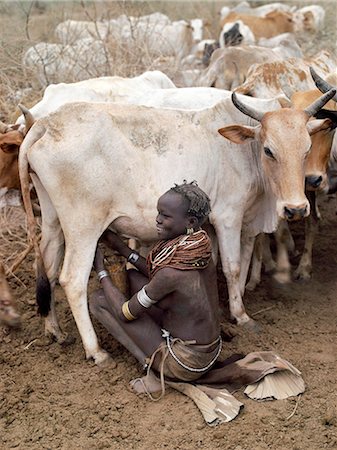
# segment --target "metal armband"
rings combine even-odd
[[[158,300],[152,300],[147,294],[145,290],[146,285],[137,293],[137,299],[140,304],[141,305],[145,308],[148,308],[158,302],[156,301]]]

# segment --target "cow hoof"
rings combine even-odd
[[[95,364],[100,368],[103,369],[113,369],[117,367],[117,365],[116,363],[113,359],[108,352],[102,350],[99,354],[94,357]]]
[[[296,281],[306,281],[311,279],[311,274],[310,272],[302,271],[295,271],[294,277]]]
[[[244,329],[248,330],[249,331],[257,334],[261,332],[262,331],[261,327],[257,322],[252,319],[248,319],[250,320],[246,322],[243,325]]]
[[[289,272],[275,272],[273,275],[273,279],[278,283],[282,285],[291,283],[291,279],[290,274]]]

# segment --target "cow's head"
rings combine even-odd
[[[0,323],[11,327],[15,327],[19,326],[20,322],[20,317],[16,310],[15,300],[5,276],[5,271],[3,266],[0,262]]]
[[[243,36],[240,32],[240,27],[238,22],[235,22],[233,26],[223,34],[223,44],[225,47],[228,46],[233,46],[241,44],[243,40]]]
[[[322,109],[320,110],[313,116],[317,119],[326,119],[326,127],[316,133],[312,137],[312,150],[309,155],[306,163],[306,167],[305,171],[306,175],[306,188],[309,190],[326,190],[328,186],[328,178],[327,173],[330,157],[331,149],[337,123],[337,104],[337,94],[332,98],[331,107],[334,110]],[[334,87],[329,83],[324,80],[311,68],[310,69],[314,81],[319,90],[324,93],[331,91]],[[306,93],[298,93],[294,100],[295,105],[305,97]],[[308,93],[312,99],[318,98],[320,92],[316,91],[311,91]]]
[[[256,126],[231,125],[220,129],[219,133],[234,143],[241,144],[255,140],[260,143],[261,151],[260,157],[265,179],[270,186],[277,200],[277,211],[280,218],[290,220],[297,220],[307,216],[310,212],[310,207],[304,191],[305,162],[311,148],[311,135],[326,127],[326,123],[330,119],[314,120],[308,120],[315,114],[336,94],[336,89],[325,94],[304,110],[285,108],[275,111],[264,113],[244,104],[233,92],[232,99],[235,106],[243,113],[261,123]]]
[[[280,33],[290,32],[294,32],[295,22],[294,22],[292,14],[287,12],[281,11],[271,11],[270,13],[266,14],[266,18],[270,20],[275,24],[275,28],[280,31]]]
[[[25,117],[25,125],[16,124],[8,125],[0,122],[0,189],[3,192],[10,189],[20,189],[20,184],[18,170],[18,156],[19,148],[26,134],[34,122],[34,120],[30,112],[24,106],[20,105],[20,107]]]
[[[20,185],[18,170],[18,152],[24,136],[18,129],[19,125],[6,125],[0,122],[0,189],[19,189]]]

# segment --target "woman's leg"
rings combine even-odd
[[[133,354],[140,363],[144,366],[146,358],[152,355],[162,341],[161,330],[160,326],[147,314],[131,322],[125,322],[120,319],[119,312],[122,305],[125,300],[123,294],[115,295],[113,299],[108,300],[104,295],[103,290],[98,290],[93,293],[89,300],[90,311],[96,318],[109,332],[116,339]],[[157,364],[154,364],[154,368],[156,369]]]

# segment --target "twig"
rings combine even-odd
[[[15,260],[11,266],[7,271],[7,275],[13,274],[14,272],[18,267],[24,260],[33,248],[33,243],[31,243]]]
[[[292,412],[285,420],[288,420],[293,417],[297,409],[299,402],[301,398],[301,394],[300,394],[297,399],[296,404],[293,411]]]
[[[36,338],[34,339],[25,346],[24,349],[25,350],[29,349],[30,346],[38,340],[38,338]]]
[[[251,314],[251,316],[255,316],[261,313],[272,309],[276,307],[276,305],[274,305],[269,307],[268,307],[260,310],[256,312]]]

